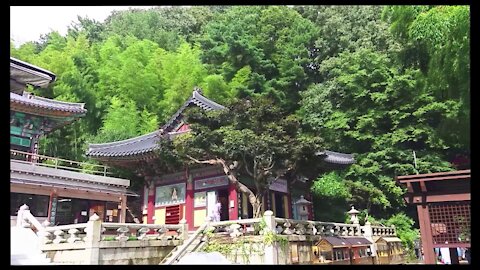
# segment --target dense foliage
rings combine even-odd
[[[65,101],[84,102],[89,112],[82,120],[56,131],[40,142],[40,153],[85,161],[84,151],[88,143],[113,141],[139,135],[155,130],[188,98],[194,86],[202,87],[205,95],[222,104],[264,96],[275,100],[274,104],[259,103],[258,112],[279,110],[279,118],[261,119],[245,114],[245,119],[255,119],[244,133],[236,121],[219,119],[225,127],[203,132],[211,137],[195,138],[216,146],[211,151],[222,151],[224,160],[242,160],[240,150],[254,158],[252,147],[264,147],[264,151],[286,156],[286,149],[276,149],[278,132],[289,132],[297,137],[321,139],[325,149],[355,154],[356,163],[345,170],[312,176],[318,219],[334,219],[342,222],[346,205],[352,204],[378,218],[387,218],[406,209],[401,197],[404,191],[393,181],[395,175],[451,170],[455,167],[451,162],[459,155],[470,157],[470,11],[468,6],[198,6],[159,8],[113,12],[105,22],[78,17],[65,36],[55,32],[44,34],[40,40],[26,43],[17,48],[11,43],[10,50],[12,56],[52,71],[58,75],[57,82],[45,90],[35,90],[38,95]],[[273,123],[279,119],[299,122],[289,128],[303,126],[296,131],[284,129],[283,122]],[[232,119],[241,119],[242,113],[231,115]],[[414,168],[413,150],[418,158]],[[221,153],[211,152],[209,158]],[[258,145],[247,144],[259,141]]]
[[[266,96],[241,99],[231,104],[225,109],[217,111],[205,111],[199,108],[192,109],[185,114],[185,121],[189,123],[192,131],[184,135],[180,135],[174,138],[172,144],[168,136],[161,142],[160,153],[168,153],[180,159],[185,163],[203,163],[221,165],[228,176],[231,182],[236,184],[240,192],[246,193],[249,198],[253,208],[254,217],[261,217],[260,207],[269,185],[280,177],[288,181],[292,181],[300,177],[311,177],[319,174],[319,169],[317,165],[320,160],[314,153],[322,149],[319,137],[312,136],[302,131],[299,120],[294,115],[290,115]],[[240,182],[241,178],[254,180],[252,184],[253,190]]]

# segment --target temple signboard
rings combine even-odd
[[[269,189],[274,191],[283,192],[281,193],[286,193],[288,192],[288,188],[287,181],[284,179],[277,179],[276,181],[270,184]]]
[[[212,188],[210,187],[224,186],[228,185],[228,177],[224,175],[220,175],[222,176],[218,176],[204,179],[196,180],[194,186],[195,190],[199,189]]]

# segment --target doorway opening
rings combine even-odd
[[[219,201],[221,204],[221,206],[220,221],[226,220],[229,220],[229,213],[228,209],[229,209],[228,189],[221,189],[219,190],[218,191],[218,195]]]

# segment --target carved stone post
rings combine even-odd
[[[265,251],[264,255],[265,257],[265,261],[264,259],[265,264],[274,264],[274,265],[278,264],[277,251],[278,246],[277,243],[273,242],[272,245],[268,246],[265,247]],[[275,216],[273,216],[273,212],[269,210],[267,210],[264,214],[263,218],[265,219],[266,225],[265,231],[263,235],[265,236],[267,232],[270,233],[276,234],[276,225]]]
[[[373,244],[370,245],[371,254],[372,256],[376,256],[376,247],[375,243],[373,239],[373,233],[371,223],[368,221],[366,221],[364,226],[362,226],[364,232],[363,236],[367,239],[373,243]]]
[[[186,241],[188,238],[188,225],[185,219],[181,219],[183,220],[180,220],[179,224],[182,226],[180,238],[181,239],[184,241]]]
[[[16,227],[29,227],[30,225],[27,226],[28,223],[26,221],[25,223],[24,214],[27,211],[29,211],[29,207],[25,204],[23,204],[19,209],[17,214],[17,218]]]
[[[85,241],[85,252],[86,256],[85,261],[84,259],[85,264],[94,265],[99,265],[99,243],[101,238],[102,226],[102,222],[97,214],[93,214],[87,223],[87,226],[85,230],[86,234]]]

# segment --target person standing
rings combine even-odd
[[[471,252],[470,248],[467,248],[465,252],[465,257],[469,265],[470,263],[471,265]]]
[[[217,198],[216,203],[213,210],[212,216],[213,216],[212,220],[215,222],[216,222],[220,221],[221,209],[221,203],[218,197]]]

